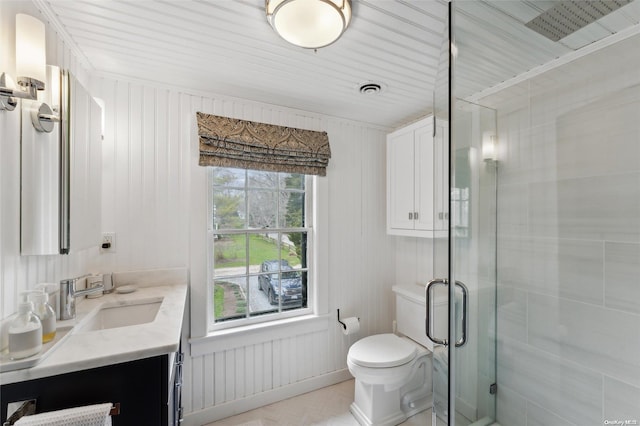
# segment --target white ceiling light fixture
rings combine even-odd
[[[327,46],[335,42],[344,32],[350,23],[352,15],[351,0],[265,0],[266,15],[270,24],[281,37],[288,42],[297,46],[309,49],[315,49]]]

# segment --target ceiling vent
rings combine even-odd
[[[605,16],[623,6],[631,2],[633,0],[601,0],[595,1],[573,0],[565,0],[557,3],[552,7],[527,23],[526,26],[553,41],[558,41],[565,37]]]
[[[365,95],[372,95],[379,94],[383,89],[383,85],[378,83],[371,82],[367,82],[359,85],[358,88],[359,92]]]

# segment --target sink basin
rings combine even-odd
[[[103,306],[93,315],[81,323],[77,331],[83,332],[110,329],[138,325],[153,322],[162,303],[162,298],[149,301],[134,301],[130,303],[114,305],[113,304]]]

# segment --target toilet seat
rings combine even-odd
[[[352,363],[362,367],[373,368],[388,368],[397,367],[408,363],[416,357],[417,349],[415,345],[393,334],[388,333],[375,335],[364,338],[353,344],[349,350],[348,358]]]

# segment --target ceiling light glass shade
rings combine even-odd
[[[46,80],[46,54],[45,27],[43,23],[34,17],[24,14],[16,14],[16,72],[19,83],[22,77],[27,77],[43,84]]]
[[[280,36],[290,43],[305,48],[314,49],[326,46],[334,42],[341,36],[348,26],[352,17],[350,0],[266,0],[266,12],[269,23]]]

